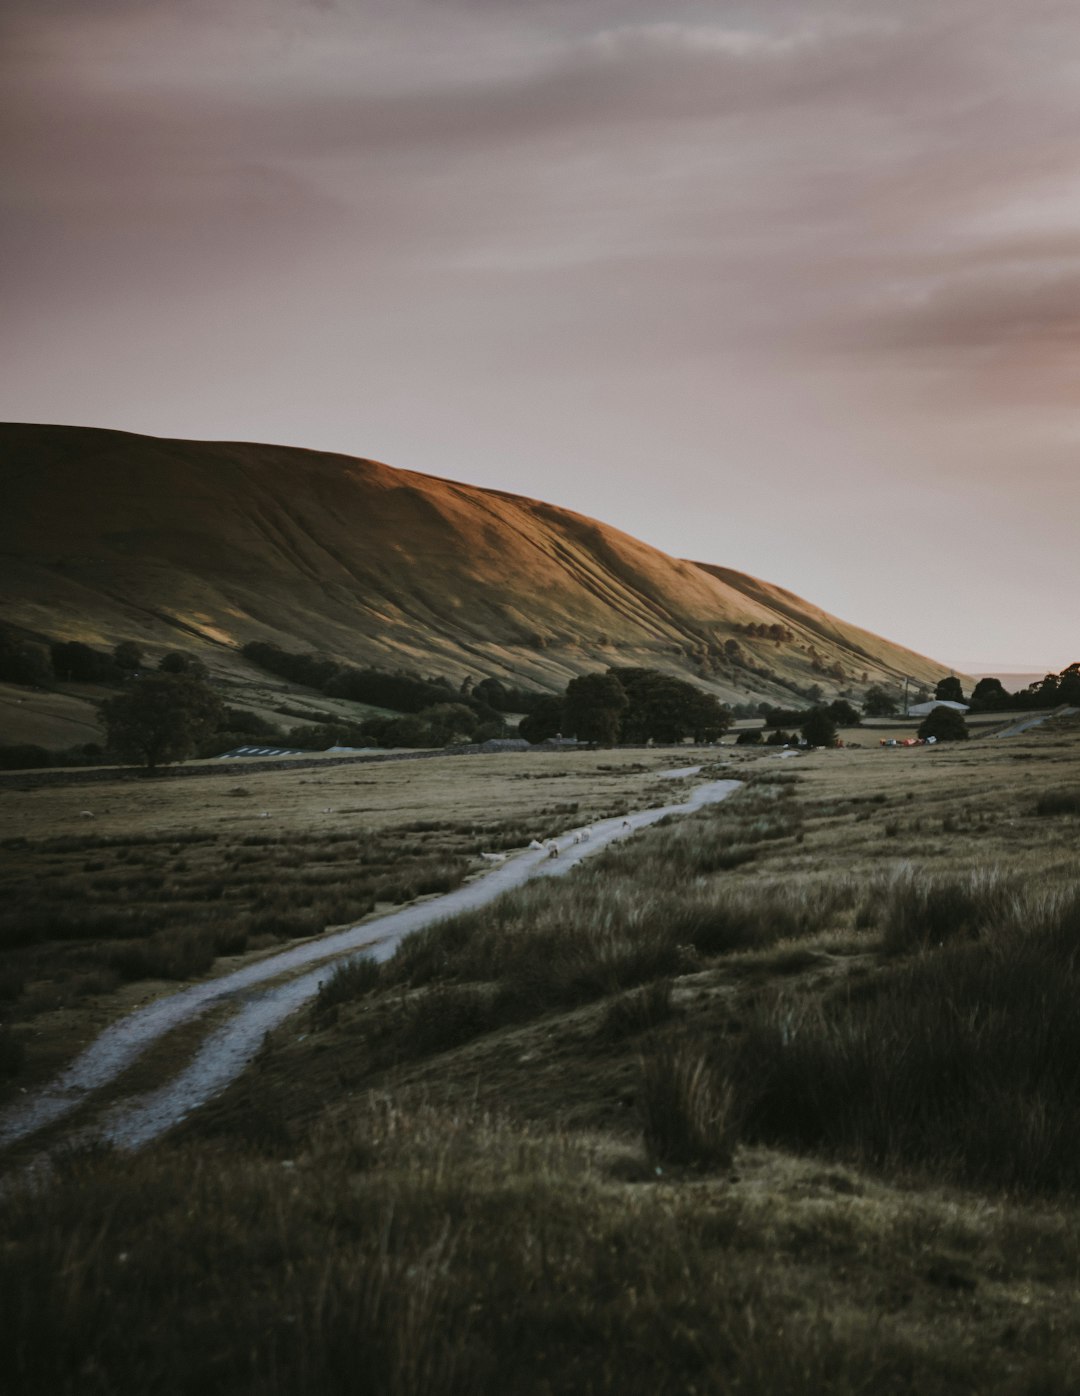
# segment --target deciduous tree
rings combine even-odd
[[[184,759],[216,730],[222,719],[224,710],[218,696],[198,678],[188,675],[153,674],[137,680],[127,691],[103,704],[101,710],[106,729],[108,748],[122,759],[153,769],[159,765]]]

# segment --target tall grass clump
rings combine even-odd
[[[321,982],[314,1006],[315,1014],[321,1014],[338,1005],[358,999],[380,987],[383,978],[379,962],[367,955],[358,955],[338,964],[328,979]]]
[[[645,1146],[651,1163],[720,1168],[731,1162],[734,1142],[733,1113],[734,1096],[730,1083],[720,1077],[701,1046],[688,1041],[659,1042],[642,1058],[639,1102]]]
[[[884,951],[892,956],[939,946],[953,940],[976,938],[996,925],[1005,923],[1013,912],[1016,894],[1016,882],[992,869],[960,874],[927,875],[909,868],[872,889],[859,912],[859,925],[879,925]]]
[[[668,979],[659,979],[630,991],[614,999],[607,1007],[598,1029],[598,1036],[603,1040],[616,1042],[648,1032],[669,1021],[676,1014],[672,999],[672,982]]]
[[[813,1005],[782,999],[760,1010],[740,1044],[735,1070],[741,1112],[747,1131],[758,1139],[841,1154],[878,1166],[903,1165],[961,1181],[1035,1192],[1080,1192],[1080,885],[1011,901],[1008,908],[974,940],[951,940],[934,952],[887,968],[854,992],[839,991]]]
[[[575,879],[560,885],[527,885],[478,910],[447,920],[407,938],[386,968],[391,981],[417,986],[442,981],[494,981],[520,1006],[521,1015],[589,1001],[673,972],[681,961],[676,929],[661,897],[642,897],[634,887],[600,885],[595,879]]]

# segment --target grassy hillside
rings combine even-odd
[[[0,606],[6,619],[38,635],[105,645],[132,638],[154,658],[170,648],[190,648],[223,675],[254,678],[235,651],[254,638],[379,667],[405,667],[452,677],[492,675],[556,689],[576,674],[612,664],[645,665],[699,678],[726,700],[790,699],[795,689],[818,683],[830,694],[859,683],[910,678],[932,684],[946,669],[836,619],[787,593],[734,572],[675,559],[603,524],[548,504],[342,456],[265,445],[175,441],[90,429],[9,424],[0,426],[0,487],[6,505],[0,523]]]

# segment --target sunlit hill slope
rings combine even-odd
[[[459,677],[493,675],[556,689],[575,674],[614,664],[647,665],[698,678],[728,700],[787,698],[816,682],[827,694],[881,679],[933,682],[946,668],[829,615],[792,594],[728,569],[676,559],[597,521],[548,504],[349,457],[268,445],[167,440],[96,429],[0,424],[1,555],[0,597],[5,619],[40,635],[106,645],[132,638],[153,653],[190,648],[217,670],[244,671],[237,647],[255,638],[293,649],[316,649],[343,660]]]

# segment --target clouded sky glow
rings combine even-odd
[[[4,140],[0,158],[0,267],[6,284],[0,418],[106,426],[163,435],[272,441],[335,450],[546,499],[610,522],[674,554],[736,567],[789,587],[835,613],[960,668],[1058,669],[1080,657],[1076,572],[1080,510],[1080,11],[1071,0],[743,0],[307,0],[8,0],[0,26]]]

